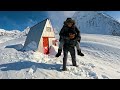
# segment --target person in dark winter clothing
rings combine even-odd
[[[68,53],[69,51],[72,59],[72,65],[78,67],[77,63],[76,65],[76,60],[75,47],[78,41],[76,39],[76,32],[71,30],[71,31],[68,32],[69,38],[70,39],[66,39],[64,40],[63,51],[64,55],[63,60],[63,69],[61,70],[66,71],[67,70],[66,66]]]
[[[70,38],[69,39],[69,34],[72,30],[74,32],[76,36],[75,36],[74,40],[78,41],[76,42],[77,54],[81,56],[85,56],[84,55],[81,51],[80,46],[80,41],[81,39],[80,32],[76,26],[75,25],[75,21],[70,18],[67,18],[66,21],[65,21],[63,26],[59,34],[60,38],[59,40],[60,44],[59,42],[58,54],[57,52],[56,57],[59,57],[61,54],[64,43],[66,39],[69,40]]]

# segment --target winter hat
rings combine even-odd
[[[75,22],[76,21],[72,20],[72,18],[67,18],[66,21],[64,21],[65,26],[67,23],[73,23],[74,26]]]
[[[66,21],[69,20],[73,19],[71,18],[67,18]]]

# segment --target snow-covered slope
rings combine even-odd
[[[66,79],[64,78],[73,79],[77,79],[75,78],[82,79],[94,79],[99,78],[97,79],[119,78],[120,80],[120,37],[116,36],[106,35],[84,34],[82,34],[81,46],[82,52],[86,55],[83,57],[81,57],[77,55],[77,64],[80,66],[77,68],[72,66],[70,54],[69,53],[67,64],[68,71],[64,72],[61,71],[62,65],[63,53],[59,58],[55,58],[54,56],[57,52],[58,47],[54,46],[51,46],[50,53],[49,55],[44,55],[41,53],[32,51],[22,52],[20,50],[25,42],[26,36],[18,37],[20,38],[15,38],[10,40],[6,40],[6,42],[4,42],[0,43],[0,78],[3,79]],[[1,42],[1,38],[0,40]]]
[[[9,40],[16,39],[17,38],[26,37],[30,29],[30,27],[26,27],[28,28],[24,29],[24,31],[15,30],[7,31],[9,30],[0,29],[0,43],[3,43]]]
[[[19,33],[21,32],[18,30],[7,31],[3,29],[0,29],[0,36],[10,36],[15,35]]]
[[[18,30],[14,30],[8,31],[9,30],[0,29],[0,36],[13,36],[17,35],[18,36],[22,36],[27,35],[30,29],[30,27],[26,27],[28,28],[24,29],[24,31],[22,31],[22,32]]]
[[[116,35],[120,36],[120,23],[118,21],[106,14],[98,11],[77,11],[73,16],[73,20],[74,18],[78,27],[82,33],[93,34],[97,34],[112,35]]]
[[[25,36],[27,35],[30,29],[29,25],[26,29],[25,28],[23,32],[22,30],[22,35]]]

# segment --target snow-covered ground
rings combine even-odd
[[[81,46],[82,52],[86,55],[83,57],[77,55],[77,65],[78,63],[79,67],[73,67],[71,62],[71,58],[70,54],[68,58],[67,65],[68,71],[61,71],[62,66],[62,62],[63,54],[58,58],[55,58],[54,56],[57,52],[58,47],[54,46],[51,46],[50,54],[48,55],[43,55],[42,53],[30,51],[25,52],[21,52],[20,50],[23,46],[26,38],[26,36],[20,37],[19,38],[7,36],[0,36],[0,79],[112,79],[116,78],[116,79],[120,78],[120,37],[118,36],[103,35],[87,34],[82,34],[82,38],[80,46]]]

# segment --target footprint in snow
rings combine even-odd
[[[95,65],[91,63],[90,63],[87,65],[93,68],[95,67]]]
[[[102,79],[110,79],[106,76],[104,75],[100,75],[104,78]]]
[[[117,71],[117,73],[120,73],[120,71]]]
[[[98,79],[98,77],[96,73],[91,71],[88,73],[89,76],[95,79]]]
[[[32,67],[31,66],[28,72],[30,74],[32,74],[36,72],[37,68],[35,66],[34,64]]]

